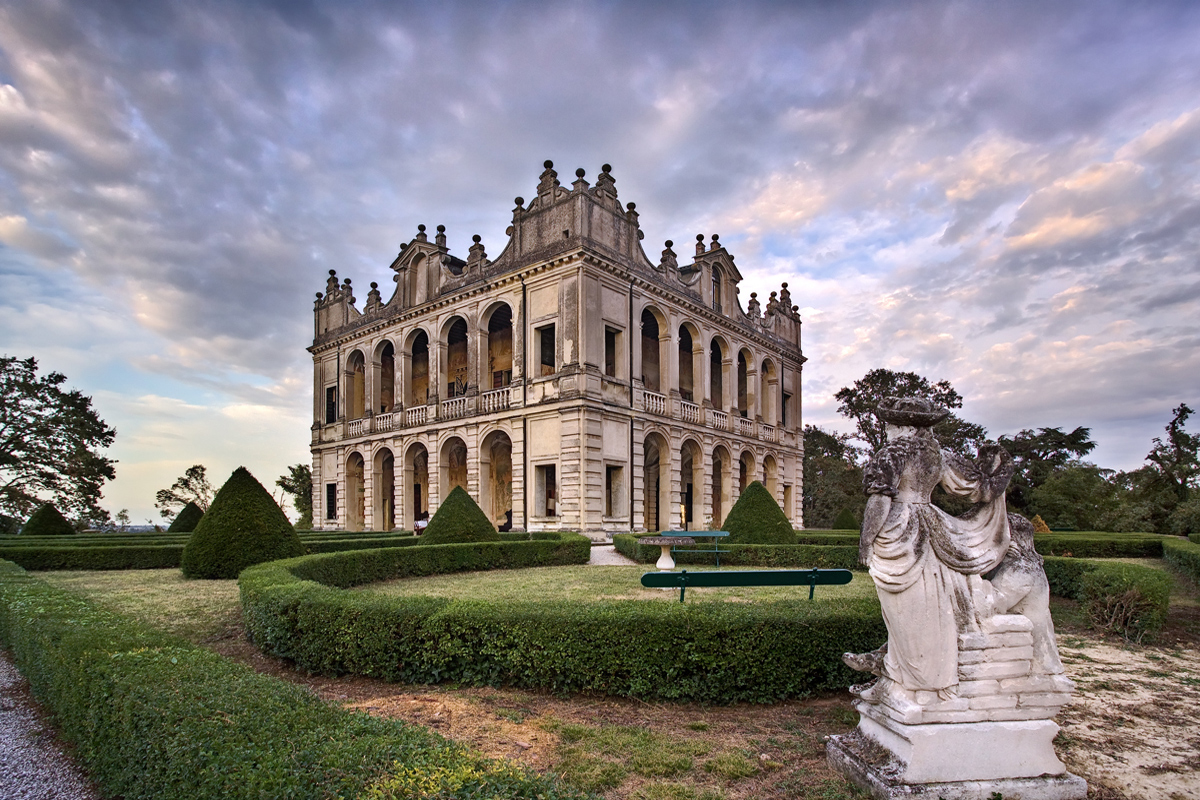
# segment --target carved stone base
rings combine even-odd
[[[1087,786],[1083,779],[1064,771],[1055,775],[947,780],[905,781],[902,777],[909,766],[878,741],[866,735],[861,727],[849,734],[827,737],[827,759],[832,768],[844,774],[849,780],[867,791],[878,800],[926,799],[931,800],[991,800],[998,794],[1006,800],[1086,800]],[[1026,725],[1030,723],[967,723],[922,726],[918,727],[954,729],[941,742],[951,743],[959,730],[977,725]],[[983,760],[988,762],[993,751],[985,751]],[[951,754],[945,759],[938,759],[948,764]]]

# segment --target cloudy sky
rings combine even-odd
[[[637,202],[651,255],[667,240],[718,232],[745,274],[741,298],[788,283],[805,321],[805,421],[849,431],[830,395],[880,365],[950,380],[967,400],[962,414],[997,435],[1035,426],[1091,426],[1101,466],[1136,468],[1180,401],[1200,408],[1200,3],[889,3],[631,4],[588,2],[442,4],[11,1],[0,7],[0,350],[66,373],[117,430],[118,479],[105,490],[108,509],[129,508],[136,522],[153,516],[153,493],[199,461],[220,481],[242,463],[269,486],[288,464],[309,460],[311,303],[331,267],[363,289],[372,279],[390,287],[388,264],[419,223],[447,225],[451,249],[462,257],[477,232],[493,256],[501,251],[514,195],[530,196],[545,158],[567,176],[611,162],[622,200]]]

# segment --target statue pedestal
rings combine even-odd
[[[826,750],[830,765],[878,798],[944,798],[948,800],[991,800],[997,792],[1007,800],[1083,800],[1086,796],[1086,781],[1069,773],[1054,752],[1053,740],[1059,729],[1052,716],[1069,700],[1074,685],[1063,674],[1043,675],[1033,670],[1034,652],[1029,620],[1017,614],[992,617],[982,631],[959,635],[958,682],[954,696],[943,699],[933,692],[906,693],[893,685],[873,694],[868,690],[853,704],[860,714],[859,727],[850,734],[829,737]]]

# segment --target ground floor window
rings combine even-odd
[[[536,467],[535,498],[535,515],[547,517],[557,516],[557,492],[556,465],[540,465]]]
[[[325,514],[327,520],[337,520],[337,483],[326,483]]]
[[[605,492],[605,517],[615,517],[624,515],[625,511],[623,470],[621,466],[607,465],[606,469]]]

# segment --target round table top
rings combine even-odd
[[[690,545],[695,544],[695,540],[691,537],[677,536],[667,537],[644,537],[639,539],[638,543],[642,545],[672,546],[681,545]]]

